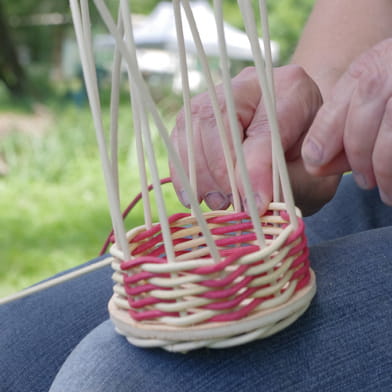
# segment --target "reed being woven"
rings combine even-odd
[[[113,18],[103,0],[93,0],[98,12],[115,42],[112,77],[110,136],[105,135],[91,39],[91,26],[88,0],[70,0],[90,105],[92,110],[103,168],[116,243],[112,247],[115,286],[109,309],[115,328],[133,344],[145,347],[161,347],[173,351],[186,351],[202,347],[222,348],[237,345],[268,336],[291,324],[307,309],[315,292],[315,277],[309,266],[308,253],[301,214],[295,207],[279,132],[275,103],[271,54],[265,0],[259,0],[263,37],[263,51],[258,36],[254,10],[249,0],[238,0],[239,11],[243,18],[247,36],[271,131],[273,198],[266,213],[260,217],[245,160],[231,83],[230,64],[226,46],[222,0],[213,0],[222,79],[223,103],[218,97],[207,58],[189,0],[172,0],[173,18],[177,33],[178,57],[183,93],[187,164],[180,158],[138,67],[137,55],[128,0],[120,0],[117,22]],[[187,66],[188,54],[183,35],[185,22],[191,33],[208,89],[208,94],[215,120],[233,202],[233,210],[204,213],[199,206],[192,121],[191,96]],[[126,232],[120,210],[117,163],[117,124],[120,78],[124,63],[129,84],[138,166],[144,211],[145,225]],[[165,145],[168,155],[190,203],[191,213],[181,213],[168,217],[161,188],[159,168],[154,152],[151,122]],[[152,224],[151,202],[148,196],[148,183],[152,183],[160,223]],[[240,174],[243,193],[240,197],[234,166]],[[247,213],[243,212],[241,198],[246,201]],[[108,138],[111,146],[105,146]]]
[[[131,260],[124,260],[123,255],[116,246],[112,247],[115,288],[115,293],[110,305],[112,316],[120,333],[126,334],[132,342],[146,346],[162,346],[162,339],[167,349],[186,350],[190,345],[227,347],[249,339],[248,334],[257,332],[262,338],[282,328],[305,311],[309,302],[296,304],[296,294],[308,286],[313,278],[309,266],[308,252],[302,219],[295,230],[290,223],[283,203],[272,203],[269,210],[261,219],[267,243],[262,249],[257,245],[252,223],[246,213],[230,213],[223,211],[206,213],[206,219],[222,259],[218,264],[213,261],[196,221],[190,214],[177,214],[170,217],[170,225],[176,256],[175,262],[166,259],[160,224],[156,224],[150,229],[141,226],[130,231],[128,235]],[[294,306],[290,310],[259,326],[248,325],[247,320],[286,306],[291,302]],[[238,323],[236,331],[227,330],[227,336],[211,336],[211,331],[206,332],[206,325],[220,333],[234,321]],[[197,325],[204,327],[200,330],[194,330]],[[143,334],[138,327],[141,323]],[[310,296],[313,290],[307,290]],[[125,323],[134,327],[130,329]],[[127,323],[129,316],[132,321]]]

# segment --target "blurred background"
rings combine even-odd
[[[97,256],[111,228],[107,202],[96,144],[94,130],[85,91],[69,7],[67,0],[1,0],[0,5],[0,297],[9,294],[62,270],[82,263]],[[167,3],[154,0],[130,0],[141,68],[169,130],[181,105],[181,83],[179,79],[177,59],[171,36],[172,21]],[[280,0],[269,2],[270,31],[275,65],[286,64],[290,58],[312,5],[313,0]],[[136,174],[134,147],[132,140],[132,119],[126,83],[124,83],[119,118],[121,140],[119,153],[122,202],[124,208],[140,190]],[[114,44],[92,7],[92,33],[103,109],[109,106],[110,72]],[[243,67],[252,63],[246,51],[241,47],[243,26],[237,10],[236,0],[224,0],[227,32],[238,45],[230,48],[231,63],[233,75]],[[206,40],[211,38],[209,19],[210,6],[207,1],[194,1],[193,7],[198,7],[199,22]],[[193,94],[203,89],[201,68],[195,55],[189,69]],[[171,212],[178,212],[180,208],[170,184],[164,188]],[[219,80],[219,61],[213,41],[209,42],[209,59]],[[142,212],[139,207],[129,218],[128,228],[142,224]],[[164,150],[160,149],[160,159],[163,176],[168,174]],[[109,0],[105,2],[115,15],[119,0]]]

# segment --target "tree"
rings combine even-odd
[[[30,69],[25,69],[18,59],[17,48],[22,45],[28,49],[32,62],[48,70],[58,61],[63,38],[67,33],[68,29],[72,29],[70,12],[68,0],[0,0],[0,34],[2,45],[0,52],[0,79],[13,95],[20,95],[27,92],[27,81],[30,76]],[[270,21],[271,38],[279,43],[281,52],[281,59],[283,63],[288,61],[314,0],[280,0],[268,2]],[[238,11],[237,0],[224,0],[224,16],[230,24],[243,28],[241,18]],[[38,25],[30,22],[38,15],[47,15],[54,14],[62,15],[69,24],[56,26]],[[131,11],[135,13],[148,14],[161,0],[129,0]],[[106,0],[105,2],[115,15],[119,4],[119,0]],[[91,5],[91,16],[93,25],[100,19],[97,14],[91,0],[88,1]],[[14,21],[19,21],[17,27]],[[44,73],[49,76],[49,71]]]
[[[0,52],[0,78],[13,96],[22,96],[27,91],[26,75],[18,59],[17,52],[7,20],[7,16],[2,2],[0,2],[0,37],[2,37],[2,49]]]
[[[59,56],[63,39],[66,33],[67,29],[71,29],[71,20],[69,0],[54,1],[50,0],[0,0],[0,34],[2,46],[0,52],[0,79],[12,95],[19,96],[32,91],[27,88],[30,71],[24,68],[18,58],[18,47],[23,46],[27,48],[32,62],[48,68],[53,68],[59,61]],[[160,0],[151,0],[137,1],[131,0],[132,12],[149,13]],[[61,15],[64,20],[64,24],[53,25],[45,24],[42,17],[52,15]],[[118,0],[107,0],[106,3],[110,9],[116,10],[119,4]],[[91,6],[91,17],[93,22],[98,19],[94,6]],[[12,20],[12,25],[8,22]]]

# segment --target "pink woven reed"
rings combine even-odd
[[[249,217],[245,212],[228,213],[206,219],[222,258],[219,263],[173,273],[152,272],[145,270],[145,266],[154,264],[161,265],[171,263],[166,259],[160,223],[156,224],[150,229],[139,232],[129,241],[132,259],[120,262],[123,279],[123,284],[129,306],[128,312],[132,319],[139,322],[157,322],[164,317],[179,318],[183,316],[183,312],[171,312],[160,310],[157,305],[175,303],[183,298],[165,299],[155,293],[166,291],[180,290],[185,287],[173,287],[169,285],[152,283],[156,277],[161,281],[170,280],[175,274],[176,278],[194,275],[198,277],[197,286],[204,288],[200,294],[192,295],[192,299],[208,299],[207,303],[195,309],[187,309],[187,315],[200,310],[214,310],[217,314],[202,322],[207,323],[235,321],[249,316],[265,302],[285,293],[293,284],[295,287],[291,295],[308,285],[310,277],[309,253],[304,232],[304,224],[300,217],[298,227],[288,236],[281,249],[289,247],[287,255],[267,271],[254,274],[252,270],[275,258],[278,252],[268,256],[266,260],[257,258],[249,262],[242,262],[244,256],[260,251],[260,247],[255,244],[256,237]],[[195,245],[186,246],[190,243],[203,235],[199,232],[184,236],[188,228],[182,222],[191,216],[186,213],[173,214],[169,219],[171,232],[175,249],[175,257],[185,257],[195,251]],[[256,284],[258,279],[280,270],[285,270],[273,282]],[[261,291],[280,283],[287,280],[278,293],[259,295]],[[287,213],[282,209],[279,214],[284,223],[279,224],[280,231],[289,225]],[[272,243],[275,238],[273,234],[267,234],[266,239]],[[207,251],[199,260],[212,258]],[[290,263],[289,268],[281,268],[285,262]],[[207,248],[202,242],[196,249]],[[263,226],[275,226],[267,221]],[[172,262],[181,264],[181,259]],[[271,210],[266,215],[274,215]]]

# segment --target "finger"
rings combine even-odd
[[[346,120],[352,95],[356,87],[356,80],[348,71],[340,79],[333,90],[331,95],[322,106],[316,116],[303,143],[302,150],[302,156],[307,170],[313,174],[317,174],[321,167],[329,163],[339,154],[344,150],[343,138]]]
[[[314,169],[311,174],[317,176],[322,176],[322,177],[340,174],[342,174],[346,172],[351,171],[351,167],[347,159],[346,154],[344,150],[343,150],[335,156],[332,160],[323,166]]]
[[[272,181],[272,163],[271,140],[271,136],[268,124],[265,123],[266,117],[265,113],[258,113],[254,123],[258,130],[252,127],[248,129],[249,133],[243,144],[243,148],[247,172],[253,192],[253,196],[259,213],[264,213],[267,208],[269,203],[272,199],[273,186]],[[246,211],[248,211],[248,196],[245,192],[244,179],[245,174],[241,171],[240,167],[237,163],[236,172],[237,182],[243,204]]]
[[[230,191],[225,181],[219,181],[218,173],[226,179],[227,177],[227,171],[222,146],[219,137],[215,117],[205,118],[206,112],[202,110],[197,116],[194,116],[194,125],[198,132],[195,132],[194,143],[195,148],[198,152],[198,156],[195,156],[195,161],[197,177],[197,187],[199,197],[204,200],[208,207],[214,210],[225,209],[231,204]]]
[[[208,94],[204,93],[193,99],[192,105],[193,145],[195,153],[195,164],[197,176],[197,192],[199,200],[204,199],[207,205],[213,209],[220,209],[227,208],[231,199],[231,192],[227,172],[226,163],[214,113]],[[256,76],[254,69],[250,68],[244,70],[232,80],[234,98],[239,121],[240,133],[246,127],[251,120],[260,98],[260,90],[254,80]],[[188,168],[187,157],[187,149],[188,143],[185,136],[185,124],[183,111],[178,117],[175,129],[173,130],[172,137],[184,166]],[[219,106],[223,116],[224,130],[229,134],[229,124],[222,86],[218,86],[216,90]],[[171,168],[174,186],[179,197],[183,204],[187,204],[187,198],[172,163]],[[234,155],[230,146],[232,157]]]
[[[176,125],[172,132],[171,139],[174,147],[179,157],[185,171],[189,178],[188,146],[191,145],[194,151],[195,157],[194,163],[196,172],[198,174],[196,195],[199,203],[203,198],[198,185],[202,182],[207,188],[219,193],[220,191],[214,182],[208,168],[200,138],[200,134],[199,129],[212,121],[213,116],[211,115],[209,106],[200,107],[198,103],[200,99],[204,101],[203,96],[199,96],[193,103],[192,109],[193,113],[193,122],[192,126],[194,131],[193,140],[189,143],[185,130],[185,120],[183,111],[180,112],[177,118]],[[178,170],[170,159],[169,163],[171,174],[173,184],[179,199],[185,207],[190,207],[190,198],[185,191],[185,187],[180,178]],[[219,204],[216,198],[212,197],[215,201],[214,207],[218,208],[223,207],[222,202]]]
[[[344,137],[344,143],[346,155],[352,169],[354,177],[358,185],[364,189],[370,189],[376,185],[376,181],[373,169],[372,159],[374,146],[387,101],[392,87],[388,82],[389,78],[389,62],[387,67],[385,67],[385,62],[378,50],[372,49],[360,57],[350,68],[350,73],[353,78],[357,80],[357,86],[353,93],[347,116]]]
[[[392,98],[390,98],[387,103],[383,117],[381,122],[377,140],[376,139],[373,155],[373,162],[374,172],[379,189],[381,198],[385,203],[392,206],[392,128]]]
[[[171,141],[175,151],[177,154],[180,161],[185,172],[188,173],[188,164],[186,147],[187,143],[186,139],[186,135],[184,131],[185,127],[184,113],[183,110],[177,115],[176,124],[171,134]],[[173,161],[172,157],[169,156],[169,166],[171,179],[178,198],[185,207],[190,208],[190,201],[185,192],[184,187],[180,178],[178,171]]]
[[[224,128],[227,138],[231,158],[227,162],[223,152],[222,141],[217,136],[218,130],[211,131],[209,128],[204,128],[201,134],[201,139],[204,155],[208,169],[217,187],[226,195],[231,199],[232,193],[236,191],[231,188],[231,185],[236,188],[236,184],[230,184],[227,165],[235,166],[236,161],[232,138],[230,130],[229,117],[222,90],[218,90],[218,96],[220,99],[220,108],[223,118]],[[232,80],[232,87],[234,103],[238,120],[238,126],[240,134],[240,139],[243,140],[244,134],[244,130],[251,122],[260,101],[261,92],[257,81],[257,77],[254,67],[245,69]],[[215,193],[208,187],[206,182],[200,182],[200,189],[207,204],[211,207],[210,203],[208,199],[212,194],[215,198]]]
[[[275,74],[277,113],[283,149],[292,160],[300,159],[299,146],[302,142],[304,134],[308,129],[314,116],[321,104],[321,96],[317,87],[301,68],[297,66],[278,68]],[[272,155],[270,130],[264,105],[260,105],[250,125],[247,129],[243,147],[247,167],[257,206],[260,212],[264,212],[272,198]],[[237,166],[237,174],[241,196],[246,199],[241,179],[242,174]]]

